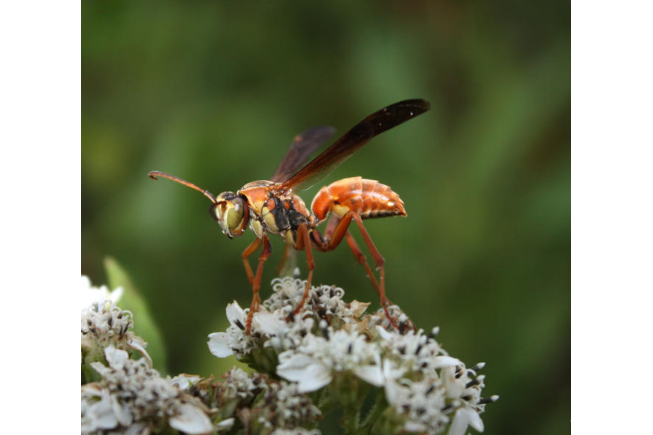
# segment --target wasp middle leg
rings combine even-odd
[[[300,302],[293,312],[294,315],[298,314],[308,297],[311,285],[315,265],[311,245],[311,239],[308,226],[306,223],[301,223],[298,227],[296,234],[296,250],[304,250],[306,255],[309,272],[307,279],[306,284],[302,298]]]

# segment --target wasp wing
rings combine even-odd
[[[334,134],[335,130],[333,127],[323,126],[318,126],[305,131],[295,137],[290,147],[270,181],[279,182],[283,182],[290,178],[306,161],[312,153]]]
[[[285,190],[291,189],[300,190],[306,189],[327,175],[375,136],[382,133],[427,111],[430,107],[430,103],[421,99],[413,99],[399,102],[386,107],[370,115],[351,129],[333,144],[282,184],[281,188]]]

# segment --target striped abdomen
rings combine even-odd
[[[316,196],[311,206],[313,212],[320,221],[324,220],[330,211],[342,218],[350,210],[360,215],[363,219],[394,216],[405,216],[406,214],[402,201],[396,193],[392,191],[389,187],[374,180],[363,179],[362,177],[353,177],[337,181],[321,189]]]

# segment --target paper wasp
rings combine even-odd
[[[150,178],[165,177],[201,192],[211,200],[210,214],[219,224],[224,234],[231,238],[242,235],[248,226],[257,237],[242,253],[245,271],[254,292],[245,330],[250,333],[253,314],[260,306],[259,292],[264,264],[271,254],[272,249],[268,234],[280,235],[286,243],[282,264],[286,260],[291,249],[305,252],[309,271],[304,294],[294,313],[298,313],[308,297],[315,266],[312,249],[327,252],[336,248],[344,238],[358,261],[365,269],[379,295],[381,304],[389,321],[396,325],[389,313],[385,289],[384,259],[372,241],[363,224],[364,219],[406,215],[403,202],[389,187],[376,181],[357,177],[342,179],[322,188],[315,197],[309,210],[296,192],[312,186],[374,137],[427,111],[431,105],[426,100],[414,99],[395,103],[368,116],[310,162],[299,169],[312,153],[335,132],[331,127],[315,127],[296,136],[271,180],[252,181],[236,192],[223,192],[216,197],[210,192],[180,178],[158,171],[149,172]],[[352,221],[356,223],[379,271],[378,283],[363,253],[348,230]],[[262,246],[259,260],[255,275],[247,259]],[[316,227],[331,215],[323,235]]]

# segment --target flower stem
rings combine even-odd
[[[360,413],[358,407],[350,405],[345,407],[345,412],[343,417],[344,423],[343,425],[346,431],[346,434],[355,434],[357,431],[360,418]]]
[[[376,394],[376,399],[374,404],[370,410],[361,426],[366,428],[371,429],[388,406],[385,397],[385,393],[383,389],[377,389]]]

